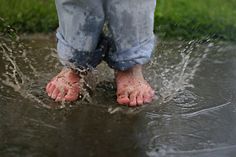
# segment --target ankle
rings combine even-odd
[[[77,75],[79,77],[84,77],[88,75],[89,71],[84,69],[82,70],[83,69],[79,70],[81,69],[76,69],[68,67],[64,67],[61,72],[61,73],[66,74],[73,75]]]
[[[128,75],[136,77],[143,77],[142,70],[142,65],[136,65],[131,68],[127,70],[123,71],[118,71],[120,70],[115,71],[115,76],[117,77],[121,76]]]

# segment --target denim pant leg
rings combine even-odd
[[[100,35],[103,27],[104,21],[104,16],[103,5],[102,0],[56,0],[56,5],[59,21],[59,27],[56,35],[58,40],[57,47],[59,58],[62,64],[66,66],[77,68],[86,68],[93,67],[97,65],[101,59],[101,54],[95,53],[95,50],[97,46]]]
[[[110,67],[119,70],[126,70],[132,67],[137,64],[144,64],[150,61],[151,55],[153,50],[155,46],[155,36],[153,32],[154,22],[154,15],[156,3],[156,0],[108,0],[106,4],[106,13],[108,24],[114,40],[116,49],[115,51],[109,53],[107,57],[107,61]]]

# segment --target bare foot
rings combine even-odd
[[[142,67],[141,65],[137,65],[132,68],[126,71],[117,71],[116,74],[117,94],[117,101],[119,104],[133,106],[143,105],[145,103],[149,103],[153,100],[155,93],[154,91],[147,82],[144,78],[142,72]]]
[[[47,92],[49,97],[50,97],[56,101],[73,101],[77,100],[79,95],[80,89],[79,83],[80,79],[79,75],[74,71],[73,70],[68,68],[65,68],[47,84],[46,88],[46,92]]]

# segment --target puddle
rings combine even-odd
[[[235,105],[236,99],[236,48],[235,44],[222,42],[202,41],[160,41],[151,63],[145,66],[145,76],[155,89],[158,99],[151,104],[143,107],[135,108],[121,107],[116,104],[113,71],[103,62],[87,80],[92,89],[84,100],[69,104],[56,103],[49,99],[44,90],[46,84],[61,68],[57,58],[55,47],[55,38],[47,36],[34,36],[13,40],[3,34],[0,39],[0,156],[104,156],[166,157],[207,157],[211,156],[218,157],[233,157],[236,152],[236,109]]]

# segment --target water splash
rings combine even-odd
[[[161,46],[161,50],[150,67],[161,67],[153,72],[156,82],[160,82],[156,88],[160,96],[160,104],[154,106],[145,113],[148,122],[146,128],[147,133],[150,139],[146,144],[147,148],[146,154],[151,157],[174,156],[189,156],[185,154],[197,154],[203,152],[208,151],[214,154],[215,148],[221,149],[222,144],[219,138],[223,137],[228,138],[228,136],[222,132],[226,132],[226,128],[232,125],[225,120],[221,116],[225,117],[224,113],[231,118],[235,115],[231,111],[234,106],[232,102],[234,101],[232,93],[228,93],[224,83],[218,81],[224,78],[227,79],[235,76],[232,70],[226,71],[225,72],[231,74],[221,78],[217,76],[225,73],[219,69],[227,69],[229,65],[234,66],[235,57],[232,45],[227,46],[227,44],[221,43],[213,43],[210,41],[203,42],[199,41],[192,41],[189,43],[173,43],[165,43]],[[224,142],[226,148],[233,143],[228,142]],[[217,136],[220,131],[221,135]],[[211,134],[215,134],[214,138]],[[221,51],[221,53],[215,53]],[[211,69],[213,67],[216,69]],[[230,116],[230,111],[232,115]]]
[[[207,57],[208,53],[214,45],[211,41],[212,40],[202,41],[193,40],[188,42],[181,41],[177,43],[167,42],[160,42],[154,55],[152,61],[146,68],[145,72],[145,76],[152,85],[156,91],[157,99],[153,104],[157,105],[148,108],[155,108],[162,104],[166,104],[172,101],[181,108],[191,108],[197,105],[195,101],[201,99],[190,90],[187,89],[194,88],[192,82],[202,63]],[[146,109],[144,106],[134,110],[125,108],[119,107],[110,106],[108,110],[111,114],[118,112],[129,113],[138,113]],[[156,114],[150,113],[154,116]]]
[[[159,86],[161,87],[155,87],[160,89],[157,92],[158,95],[160,95],[161,101],[162,103],[166,103],[172,100],[179,94],[187,88],[191,88],[195,87],[191,83],[203,60],[207,57],[207,53],[198,53],[200,48],[199,45],[199,41],[191,41],[186,44],[184,43],[177,45],[176,49],[167,50],[158,56],[158,58],[154,61],[158,65],[154,65],[158,67],[162,67],[159,71],[154,73],[154,74],[158,75],[155,77],[160,81]],[[163,66],[163,64],[167,64],[164,67]],[[171,65],[170,63],[175,63]]]
[[[3,86],[0,87],[4,90],[9,89],[8,86],[23,97],[32,101],[36,102],[36,107],[53,108],[63,108],[67,105],[64,101],[61,104],[57,103],[53,103],[49,100],[44,92],[45,78],[49,78],[53,77],[47,71],[53,72],[58,71],[61,66],[59,66],[58,59],[55,48],[47,47],[41,47],[35,54],[33,48],[23,43],[23,42],[14,29],[9,26],[7,26],[5,30],[0,33],[0,55],[2,55],[2,63],[4,67],[1,70],[3,71],[0,77],[0,81]],[[85,85],[81,89],[81,97],[82,101],[87,101],[91,102],[91,99],[89,91],[90,87],[85,80],[84,75],[81,75],[81,84]],[[44,60],[42,63],[41,59],[43,55]]]
[[[42,91],[31,89],[33,87],[40,88],[35,83],[40,81],[42,87],[42,80],[53,77],[47,72],[55,73],[55,70],[60,70],[55,48],[47,47],[40,48],[40,52],[34,53],[31,47],[28,47],[20,41],[20,37],[15,33],[13,29],[9,26],[5,33],[2,33],[1,38],[0,50],[3,56],[5,70],[0,78],[0,80],[4,85],[12,88],[26,98],[33,100],[45,107],[50,108],[47,104],[50,104],[50,101],[42,97],[45,93],[41,93],[44,89],[40,87]],[[171,43],[161,43],[157,50],[161,49],[164,51],[156,55],[155,54],[153,61],[147,68],[147,75],[149,80],[153,85],[159,96],[158,102],[154,104],[163,104],[174,100],[179,102],[183,101],[186,97],[194,100],[196,96],[192,93],[188,92],[186,96],[185,89],[194,87],[191,83],[201,63],[206,58],[208,50],[213,46],[211,45],[204,49],[200,45],[200,41],[191,41],[187,43],[183,42],[178,43],[178,45],[171,45]],[[85,100],[93,104],[89,88],[95,89],[96,77],[90,80],[81,75],[81,84],[85,84],[81,89],[82,94],[80,97],[83,101]],[[112,114],[120,111],[130,113],[132,112],[137,113],[143,110],[143,108],[135,109],[128,109],[115,106],[108,107],[108,112]],[[172,49],[162,48],[163,45],[172,47]],[[96,76],[97,71],[95,69],[92,75]],[[65,103],[64,101],[60,107],[61,108],[65,107]],[[41,59],[43,54],[44,62],[42,62],[37,58]],[[192,107],[187,104],[181,103],[186,107]],[[194,53],[199,51],[200,48],[203,53]],[[74,67],[76,70],[81,71],[81,69]],[[82,71],[81,74],[85,73],[87,71]],[[10,31],[12,35],[8,36]],[[188,103],[189,99],[185,101]],[[72,68],[74,65],[71,65]]]
[[[26,88],[27,84],[28,83],[32,82],[31,78],[30,78],[25,74],[24,73],[18,65],[17,63],[17,59],[23,59],[24,62],[29,66],[25,68],[27,68],[27,72],[32,72],[33,75],[37,77],[38,74],[36,70],[31,64],[30,60],[27,59],[26,54],[26,49],[21,49],[25,47],[17,41],[16,42],[11,40],[9,41],[5,40],[5,42],[2,37],[1,41],[0,46],[0,52],[2,53],[3,57],[2,57],[6,63],[5,64],[5,73],[3,73],[0,79],[0,82],[5,85],[5,86],[10,87],[16,92],[20,94],[24,97],[35,101],[44,107],[49,108],[48,105],[47,105],[35,96]],[[15,58],[19,56],[22,56],[19,58]]]

